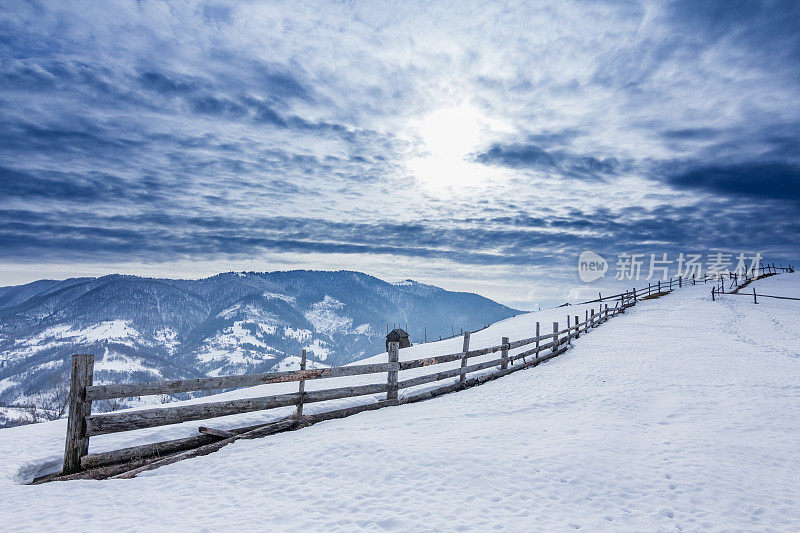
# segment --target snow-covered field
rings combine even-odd
[[[576,341],[574,349],[547,363],[468,390],[418,403],[369,412],[258,440],[239,441],[216,453],[164,467],[131,480],[78,481],[29,486],[20,483],[57,468],[63,448],[64,420],[0,430],[0,529],[139,530],[215,530],[239,528],[261,530],[513,530],[786,530],[800,530],[800,302],[762,299],[757,306],[744,296],[724,296],[712,303],[709,285],[700,285],[639,305]],[[91,452],[196,433],[197,425],[220,427],[248,424],[284,415],[287,409],[92,438]],[[528,314],[505,320],[473,335],[471,348],[495,345],[504,334],[514,340],[531,335],[537,319],[545,332],[568,313],[583,316],[583,307],[569,307]],[[768,294],[800,296],[800,274],[786,274],[756,282],[757,291]],[[461,338],[401,349],[402,360],[460,351]],[[296,382],[238,391],[195,402],[294,391]],[[352,378],[309,381],[306,390],[362,381]],[[307,406],[307,413],[351,403],[353,399]],[[370,381],[379,382],[386,378],[378,373]],[[385,353],[371,359],[385,362]]]

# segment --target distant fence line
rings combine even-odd
[[[564,353],[576,339],[635,305],[639,300],[658,297],[688,283],[696,284],[701,281],[679,279],[588,301],[582,304],[600,303],[598,311],[587,309],[583,321],[576,315],[566,317],[566,328],[560,329],[559,322],[553,322],[552,333],[541,333],[538,321],[534,336],[514,341],[502,336],[501,344],[481,349],[470,350],[470,332],[464,332],[462,350],[456,353],[399,362],[399,343],[389,343],[387,362],[339,367],[301,370],[198,378],[153,382],[93,385],[94,356],[89,354],[72,355],[68,420],[62,473],[34,482],[85,477],[132,477],[139,473],[180,459],[208,453],[236,439],[258,437],[327,419],[348,416],[362,411],[424,400],[449,392],[480,384],[515,371],[534,366]],[[296,406],[296,414],[276,422],[229,430],[199,427],[200,435],[95,454],[88,454],[90,437],[101,435],[283,407]],[[237,388],[283,382],[299,382],[298,392],[251,398],[237,399],[115,413],[91,414],[92,402],[99,400]],[[386,383],[350,386],[305,392],[305,381],[309,380],[386,373]],[[385,401],[303,416],[303,404],[374,394],[385,394]],[[458,361],[459,367],[401,380],[399,372]],[[399,390],[456,377],[457,382],[400,398]],[[499,352],[500,358],[470,364],[469,359]],[[496,367],[496,371],[468,378],[468,374]],[[534,347],[511,356],[508,352],[529,345]],[[616,300],[615,306],[610,308],[606,301]]]
[[[721,281],[718,286],[713,286],[711,292],[712,302],[722,295],[726,295],[745,296],[753,298],[753,303],[758,304],[758,297],[765,298],[800,301],[800,298],[762,294],[757,294],[755,286],[752,287],[752,293],[739,292],[753,281],[763,276],[758,276],[751,272],[747,272],[744,276],[734,277],[728,291],[726,293],[724,280]],[[787,267],[774,267],[765,275],[772,275],[781,272],[795,272],[791,266]]]

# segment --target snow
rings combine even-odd
[[[17,422],[27,422],[31,419],[31,415],[23,408],[9,407],[0,407],[0,428],[3,424]]]
[[[159,371],[143,364],[139,358],[129,356],[112,351],[106,348],[102,357],[95,360],[94,372],[104,371],[125,372],[131,373],[139,371],[149,373],[155,376],[151,379],[158,379],[162,377]],[[55,361],[58,363],[63,363],[63,361]]]
[[[266,438],[235,443],[211,455],[173,464],[131,480],[59,482],[36,486],[16,484],[59,466],[63,449],[65,420],[0,430],[0,484],[3,495],[0,529],[40,530],[45,529],[112,530],[138,528],[185,531],[230,529],[443,531],[504,529],[513,531],[632,530],[800,530],[800,430],[796,427],[800,409],[800,302],[763,299],[757,306],[744,296],[724,296],[712,303],[709,284],[683,288],[661,299],[643,302],[574,342],[574,348],[558,358],[477,387],[424,402],[373,411]],[[199,424],[222,428],[267,420],[290,413],[290,408],[92,438],[92,452],[195,433]],[[500,322],[472,335],[472,348],[496,344],[503,335],[515,340],[532,334],[537,319],[546,333],[555,319],[562,323],[566,314],[583,316],[584,305],[525,314]],[[759,280],[754,285],[766,294],[800,295],[800,273]],[[460,337],[400,350],[402,360],[460,351]],[[384,374],[306,382],[306,390],[385,380]],[[234,391],[214,398],[251,396],[296,390],[296,382]],[[307,413],[376,399],[369,397],[306,405]],[[386,361],[385,353],[369,360]]]
[[[196,354],[197,360],[203,363],[220,362],[232,365],[243,365],[252,364],[276,358],[276,356],[245,348],[245,346],[251,346],[256,349],[269,350],[277,354],[284,353],[269,346],[253,334],[245,325],[250,325],[254,326],[263,333],[275,334],[276,326],[272,324],[257,323],[255,324],[244,321],[236,321],[231,326],[226,328],[212,338],[206,340]]]
[[[297,300],[295,297],[284,294],[268,292],[264,292],[263,297],[267,299],[278,299],[284,301],[288,303],[293,303]]]
[[[364,324],[357,326],[353,331],[356,333],[364,335],[370,335],[372,332],[372,326],[369,324]]]
[[[313,332],[309,330],[305,329],[296,329],[286,326],[284,329],[284,337],[292,338],[302,342],[309,339],[313,336]]]
[[[131,322],[124,320],[114,320],[101,322],[85,328],[76,329],[69,325],[61,325],[49,328],[30,338],[17,340],[13,349],[0,353],[0,360],[11,361],[27,358],[47,349],[70,344],[89,343],[101,341],[134,346],[136,342],[142,342],[142,338],[139,332],[131,326]]]
[[[1,380],[0,381],[0,393],[7,389],[8,389],[16,385],[18,383],[10,378],[5,378]]]
[[[326,295],[322,301],[314,303],[311,307],[305,314],[306,319],[314,326],[315,331],[326,334],[341,332],[345,333],[349,332],[352,326],[352,319],[338,314],[335,311],[344,307],[343,303],[331,297]]]
[[[170,328],[165,327],[155,332],[154,339],[160,344],[166,347],[170,354],[174,353],[181,343],[177,339],[177,332],[176,332]]]
[[[326,347],[327,343],[318,339],[314,339],[312,342],[304,346],[304,348],[315,356],[322,361],[326,360],[328,356],[331,352],[330,348]]]
[[[230,319],[238,314],[242,314],[249,319],[254,320],[263,320],[269,323],[277,323],[277,319],[276,315],[260,308],[252,304],[244,304],[238,303],[218,313],[218,316],[225,319]]]
[[[288,356],[275,366],[274,371],[294,371],[300,369],[301,357],[299,356]],[[307,369],[325,368],[329,366],[312,360],[307,360],[306,365]]]

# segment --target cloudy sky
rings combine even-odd
[[[577,279],[576,259],[583,250],[595,250],[613,263],[619,253],[760,252],[775,262],[797,260],[800,222],[800,2],[400,2],[114,2],[4,2],[0,8],[0,284],[114,272],[176,277],[197,277],[228,270],[355,269],[390,280],[412,278],[455,289],[476,291],[522,309],[598,291],[609,279],[587,287]]]

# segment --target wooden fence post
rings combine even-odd
[[[558,351],[558,322],[553,322],[553,344],[552,351],[554,352]]]
[[[576,327],[575,336],[577,338],[579,338],[580,334],[579,317],[580,316],[576,315],[574,316],[575,324],[575,329]]]
[[[296,414],[296,416],[299,420],[303,415],[303,408],[305,381],[301,379],[299,382],[299,396]],[[306,370],[306,362],[307,357],[306,350],[303,348],[301,357],[300,368],[301,371]]]
[[[71,474],[81,471],[81,458],[88,454],[89,439],[86,435],[86,428],[85,417],[91,414],[91,402],[86,400],[86,387],[93,384],[93,375],[94,355],[78,354],[72,356],[68,419],[63,467],[62,474]]]
[[[465,369],[467,366],[467,352],[469,351],[470,339],[470,332],[465,332],[464,334],[462,350],[463,354],[461,362],[460,385],[463,389],[466,383],[466,376]]]
[[[567,344],[571,344],[572,335],[571,326],[571,319],[569,314],[566,318],[567,322]]]
[[[387,376],[387,386],[388,386],[386,398],[387,402],[392,405],[397,405],[398,401],[398,385],[399,363],[399,342],[389,342],[388,357],[389,368]]]
[[[508,353],[509,337],[502,337],[501,342],[502,346],[501,351],[501,367],[500,365],[501,370],[508,368]]]
[[[593,329],[595,326],[595,321],[594,317],[595,315],[593,307],[591,310],[590,317],[591,322]]]
[[[679,276],[678,280],[679,286],[680,289],[682,286],[682,276]]]
[[[712,294],[712,301],[715,301],[715,288],[717,287],[712,287],[711,296]]]
[[[756,290],[754,286],[753,289],[754,304],[755,304],[759,303],[757,301]]]

